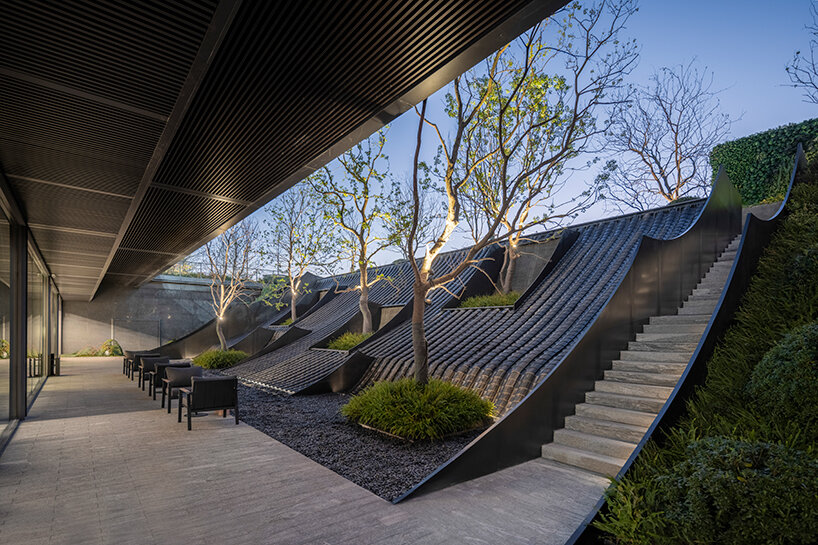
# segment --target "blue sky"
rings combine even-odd
[[[663,66],[685,64],[695,57],[699,65],[714,73],[714,88],[723,90],[720,96],[722,110],[734,119],[729,138],[737,138],[786,124],[818,117],[818,106],[804,102],[800,91],[789,86],[785,68],[796,50],[808,48],[809,35],[803,26],[810,22],[810,0],[779,0],[775,2],[747,1],[651,0],[641,2],[639,11],[630,21],[624,36],[635,38],[641,48],[639,64],[628,79],[633,84],[645,84],[653,71]],[[409,174],[417,128],[417,116],[412,110],[391,124],[387,147],[392,172],[396,175]],[[442,91],[430,98],[429,107],[430,118],[442,121],[441,103]],[[597,205],[578,219],[586,221],[613,214]],[[436,146],[436,138],[428,129],[423,136],[429,156]],[[593,178],[595,170],[574,177],[578,193],[585,178]],[[377,262],[390,261],[395,256],[385,256]]]

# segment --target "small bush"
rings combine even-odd
[[[99,351],[96,347],[92,346],[86,346],[72,355],[78,357],[91,357],[100,355]]]
[[[109,339],[104,342],[101,346],[99,350],[99,355],[112,356],[122,356],[123,352],[121,347],[117,340]]]
[[[0,339],[0,358],[4,359],[9,357],[10,353],[10,346],[8,341],[4,339]]]
[[[764,355],[762,359],[754,368],[746,388],[759,413],[766,415],[773,421],[793,422],[802,429],[803,433],[812,435],[806,440],[818,440],[818,322],[813,322],[804,326],[794,329]]]
[[[217,349],[212,349],[201,354],[193,359],[193,363],[198,366],[208,369],[220,369],[230,367],[237,364],[240,361],[248,357],[248,353],[238,350],[228,350],[224,351]]]
[[[406,378],[393,382],[378,382],[354,397],[340,409],[342,414],[351,420],[403,438],[414,440],[437,439],[450,434],[466,431],[486,423],[494,410],[493,404],[471,391],[440,380],[432,379],[423,387],[411,379]]]
[[[461,302],[460,307],[463,308],[486,307],[501,306],[509,306],[514,304],[520,297],[520,293],[513,291],[507,294],[497,293],[487,295],[473,296],[468,298]]]
[[[818,543],[818,461],[804,453],[781,445],[759,442],[750,443],[724,437],[713,437],[691,443],[687,450],[687,459],[675,465],[672,472],[656,479],[659,495],[666,503],[665,516],[675,527],[681,541],[696,543],[748,544],[781,543]]]
[[[356,346],[371,336],[373,333],[356,333],[348,332],[332,340],[328,344],[326,348],[338,350],[349,350]]]
[[[293,319],[292,318],[288,318],[282,322],[281,325],[287,326],[292,324],[293,323]]]

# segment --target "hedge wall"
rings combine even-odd
[[[808,150],[811,143],[818,138],[818,118],[795,124],[791,124],[724,143],[713,148],[710,157],[714,178],[720,164],[724,166],[731,180],[738,188],[746,205],[779,200],[784,196],[789,179],[788,171],[792,166],[798,142],[803,143]]]

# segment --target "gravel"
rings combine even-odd
[[[306,396],[293,396],[279,395],[263,389],[240,385],[240,419],[262,432],[330,469],[349,480],[387,500],[395,499],[418,483],[440,465],[449,459],[480,433],[477,431],[435,442],[421,441],[413,443],[391,438],[348,422],[340,413],[340,408],[350,397],[345,394],[326,394]]]

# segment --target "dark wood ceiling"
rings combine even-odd
[[[0,11],[0,165],[25,214],[34,237],[65,299],[91,299],[101,286],[136,285],[146,281],[439,88],[503,44],[565,4],[564,0],[316,1],[142,1],[136,2],[3,0]]]

